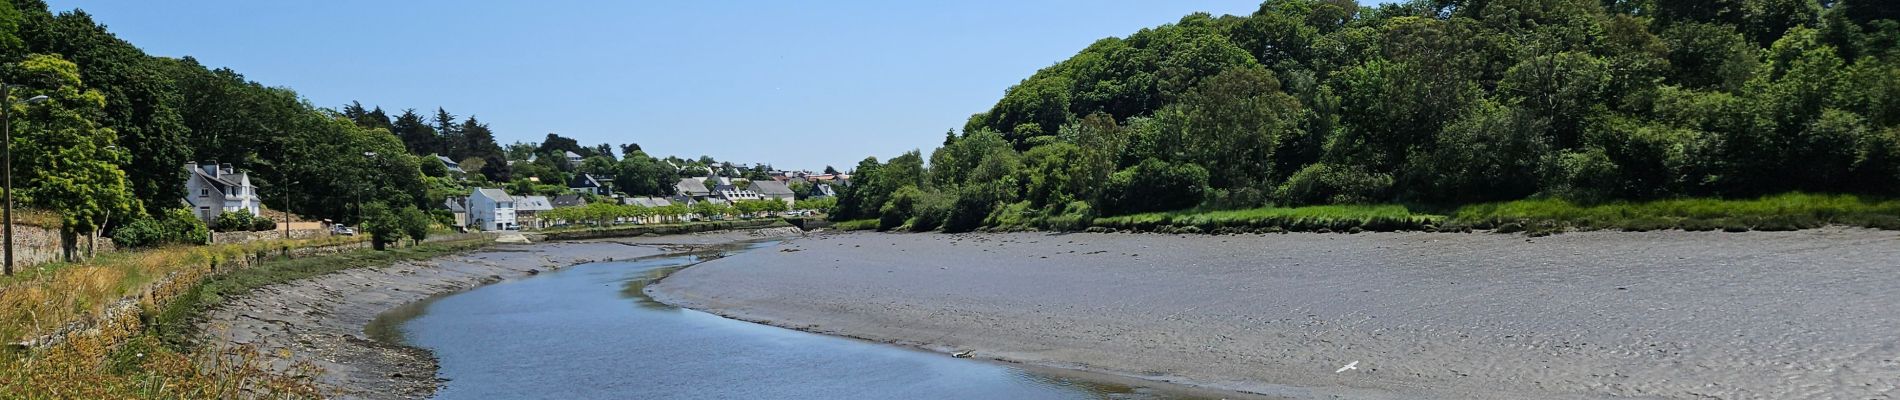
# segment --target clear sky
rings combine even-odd
[[[501,142],[536,141],[551,131],[588,144],[637,142],[653,155],[712,156],[721,160],[771,163],[780,168],[820,169],[829,164],[845,169],[869,154],[883,159],[904,151],[936,147],[946,129],[960,128],[968,115],[987,110],[1010,85],[1100,39],[1174,21],[1194,11],[1245,15],[1258,6],[1256,0],[828,1],[821,2],[751,1],[268,1],[246,0],[162,1],[131,0],[103,1],[51,0],[54,10],[85,9],[113,32],[157,56],[193,56],[210,67],[229,67],[267,85],[291,87],[319,106],[337,108],[352,100],[380,106],[393,116],[406,107],[431,112],[439,105],[459,116],[474,115],[492,126]]]

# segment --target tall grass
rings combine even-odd
[[[1435,229],[1446,217],[1417,212],[1401,205],[1329,205],[1301,207],[1266,207],[1240,210],[1186,211],[1148,213],[1094,219],[1093,225],[1104,229],[1121,230],[1203,233],[1266,232],[1289,231],[1327,231],[1331,232],[1417,230]]]
[[[1871,199],[1850,195],[1789,193],[1750,199],[1678,199],[1641,202],[1617,202],[1583,205],[1559,199],[1539,199],[1475,205],[1460,208],[1452,217],[1454,223],[1482,229],[1498,229],[1502,231],[1526,230],[1530,231],[1574,229],[1588,230],[1609,229],[1636,231],[1667,229],[1744,231],[1751,230],[1777,231],[1813,228],[1830,225],[1856,226],[1883,229],[1900,229],[1900,201]]]
[[[874,230],[878,228],[879,221],[876,219],[862,219],[858,220],[840,221],[832,224],[830,228],[841,231],[851,231]]]
[[[0,398],[142,398],[171,399],[246,398],[321,398],[311,377],[320,372],[308,364],[293,364],[288,372],[272,370],[266,360],[284,355],[263,355],[250,346],[204,347],[189,344],[199,315],[227,298],[267,285],[341,270],[431,257],[488,244],[486,236],[477,238],[427,243],[389,251],[355,250],[333,255],[294,258],[272,257],[279,250],[357,243],[361,238],[334,238],[191,247],[179,247],[111,254],[85,263],[51,266],[34,274],[15,277],[0,284],[0,314],[11,337],[36,335],[71,321],[92,319],[96,334],[69,336],[65,342],[38,351],[0,350]],[[136,312],[106,311],[106,305],[125,297],[140,299]]]
[[[1214,233],[1300,231],[1353,232],[1360,231],[1493,229],[1505,233],[1526,232],[1537,235],[1573,230],[1612,230],[1643,231],[1664,229],[1746,231],[1783,231],[1835,225],[1900,230],[1900,201],[1865,198],[1852,195],[1790,193],[1750,199],[1725,199],[1703,198],[1582,204],[1560,199],[1533,199],[1462,206],[1445,217],[1399,205],[1347,205],[1296,207],[1268,207],[1238,210],[1192,210],[1139,214],[1095,219],[1092,230],[1125,230],[1178,233]]]

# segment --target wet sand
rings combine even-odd
[[[1533,238],[1514,235],[1402,233],[1197,236],[1122,234],[836,234],[797,240],[778,249],[747,253],[687,268],[647,290],[662,301],[755,322],[944,351],[973,351],[974,357],[1101,372],[1295,398],[1893,398],[1900,392],[1900,233],[1846,229],[1793,232],[1588,232]]]
[[[377,268],[354,269],[304,280],[265,287],[240,298],[230,300],[206,315],[203,341],[212,346],[250,345],[258,348],[280,372],[302,362],[321,368],[321,374],[315,377],[328,397],[382,399],[427,398],[437,387],[435,358],[427,351],[372,338],[365,329],[376,330],[378,318],[388,312],[399,320],[401,311],[433,296],[449,294],[496,282],[588,262],[628,259],[679,252],[690,248],[772,236],[797,235],[795,228],[754,231],[735,231],[666,236],[548,243],[496,245],[474,252]]]

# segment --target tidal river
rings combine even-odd
[[[379,336],[433,351],[440,361],[439,378],[445,380],[436,396],[441,399],[527,398],[576,399],[1157,399],[1192,398],[1185,394],[1101,382],[917,350],[755,324],[655,302],[643,294],[644,287],[671,272],[716,256],[774,246],[776,242],[738,244],[709,252],[586,264],[437,298],[391,312]]]

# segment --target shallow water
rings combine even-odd
[[[372,334],[432,350],[440,360],[439,377],[447,380],[437,395],[441,399],[527,398],[590,399],[717,399],[1158,399],[1191,398],[1181,394],[1056,376],[990,362],[952,358],[946,355],[739,321],[658,303],[645,296],[642,288],[668,273],[720,254],[703,253],[581,265],[439,298],[394,311]],[[754,242],[723,251],[744,251],[774,245]]]

